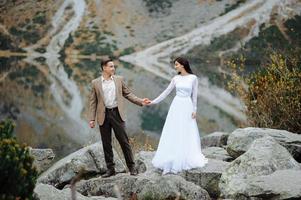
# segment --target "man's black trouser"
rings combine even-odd
[[[112,140],[112,128],[113,128],[115,135],[115,136],[119,143],[122,149],[126,162],[128,169],[132,169],[135,165],[133,158],[132,150],[130,144],[129,145],[129,140],[125,130],[125,123],[121,118],[117,107],[110,109],[106,108],[105,119],[103,125],[100,126],[100,131],[103,147],[105,158],[106,164],[108,169],[114,169],[115,164],[114,161],[113,157]]]

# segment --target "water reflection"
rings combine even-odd
[[[40,39],[36,33],[30,37],[31,32],[26,30],[31,24],[12,28],[13,35],[17,38],[24,34],[31,45],[22,48],[11,46],[12,42],[9,38],[5,38],[6,44],[1,46],[6,51],[0,51],[1,73],[1,103],[2,115],[12,117],[17,120],[16,134],[20,140],[26,142],[33,147],[52,147],[61,154],[65,154],[79,147],[99,140],[99,134],[97,129],[92,130],[88,128],[87,121],[89,87],[91,80],[99,76],[100,70],[99,54],[106,55],[114,55],[117,49],[117,42],[111,33],[99,29],[95,24],[88,29],[79,28],[80,23],[84,21],[83,17],[87,6],[85,0],[64,0],[51,15],[50,24],[41,35]],[[130,135],[154,135],[157,139],[161,130],[171,101],[174,96],[170,95],[166,100],[159,105],[151,108],[141,108],[132,104],[127,103],[127,128]],[[153,98],[162,92],[169,82],[154,73],[150,73],[144,69],[125,62],[119,62],[117,72],[122,75],[137,96]],[[232,129],[236,126],[226,114],[220,113],[219,109],[208,105],[205,100],[199,99],[199,125],[201,133],[207,133],[217,129]],[[122,50],[119,55],[127,55],[135,52],[134,47],[129,47]],[[46,20],[44,13],[42,18],[39,12],[32,20],[40,23]],[[89,34],[85,35],[86,31],[92,34],[92,42],[84,39]]]

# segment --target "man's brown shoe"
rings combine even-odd
[[[116,174],[115,170],[107,170],[106,173],[101,176],[103,178],[108,178],[108,177],[116,175]]]

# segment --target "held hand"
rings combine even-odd
[[[91,120],[89,123],[90,128],[94,128],[95,126],[95,121]]]
[[[196,112],[192,112],[192,119],[196,119]]]
[[[145,106],[150,104],[151,102],[148,98],[144,98],[142,104]]]

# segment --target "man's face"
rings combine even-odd
[[[115,67],[113,61],[108,62],[106,65],[103,66],[103,72],[104,72],[109,75],[114,75],[115,71]]]

